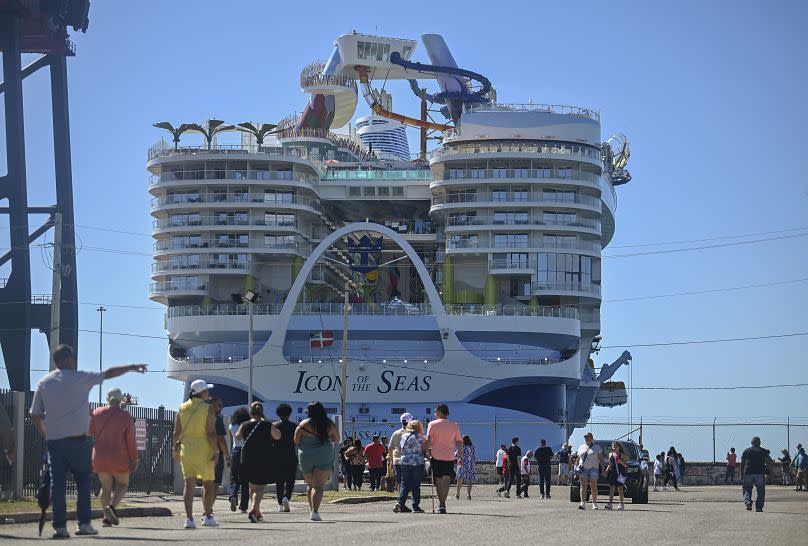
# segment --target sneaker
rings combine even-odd
[[[116,514],[110,505],[103,507],[104,520],[108,520],[111,524],[116,525],[120,522]]]
[[[87,523],[88,524],[80,524],[76,533],[77,536],[89,536],[98,535],[99,533],[91,524]]]
[[[220,525],[218,521],[211,515],[210,516],[204,515],[203,516],[202,525],[206,527],[219,527]]]
[[[110,505],[110,509],[113,513],[114,517],[112,521],[114,525],[119,525],[120,521],[120,517],[118,515],[116,507],[112,505]]]
[[[290,502],[288,498],[284,497],[282,501],[283,512],[290,512]]]
[[[113,526],[112,522],[108,519],[107,518],[103,518],[102,521],[102,526],[105,527],[111,527]]]
[[[592,506],[592,510],[597,510],[599,509],[597,504],[593,503]]]
[[[522,497],[522,495],[521,494],[517,494],[517,498],[521,499]]]
[[[586,510],[584,502],[581,502],[578,507],[579,510]]]
[[[197,528],[195,522],[193,518],[188,518],[185,520],[184,527],[186,529],[195,529]]]
[[[528,494],[526,492],[523,496],[523,498],[530,498]]]
[[[247,514],[248,512],[248,510],[246,509],[242,509],[240,510],[241,514]]]
[[[659,488],[658,487],[654,487],[653,490],[654,492],[658,492],[659,490]]]
[[[618,506],[617,510],[619,511],[623,511],[625,508],[624,504],[622,503]]]
[[[254,523],[258,523],[259,521],[257,512],[255,510],[251,510],[248,515],[248,518],[250,522]]]
[[[505,499],[506,498],[510,498],[510,496],[509,492],[506,491],[504,494]]]
[[[259,522],[263,522],[264,520],[263,516],[261,512],[257,512],[256,515]]]
[[[604,508],[607,510],[612,510],[613,507],[611,503],[609,503],[604,506]]]
[[[59,528],[55,528],[54,531],[53,538],[56,539],[63,539],[70,538],[71,535],[69,533],[66,527],[61,527]]]
[[[231,496],[230,498],[229,496],[230,508],[231,512],[236,512],[237,508],[237,498],[233,496]]]
[[[501,497],[502,495],[502,491],[498,489],[496,491],[498,497]]]
[[[282,513],[284,512],[284,508],[283,505],[279,505],[277,511],[278,513]]]
[[[746,502],[745,507],[747,511],[751,511],[752,509],[752,505],[751,503],[747,503]]]
[[[550,494],[547,494],[546,496],[546,500],[547,498],[548,500],[552,498],[551,497]]]
[[[400,512],[405,513],[410,513],[413,511],[405,505],[401,505],[403,506],[400,506]]]
[[[412,511],[414,513],[424,513],[424,510],[422,509],[418,506],[413,506]]]
[[[313,510],[310,514],[310,520],[313,521],[317,522],[321,521],[321,518],[318,512],[315,512]]]
[[[543,493],[541,496],[541,499],[545,499],[545,495]]]
[[[396,503],[393,508],[393,512],[395,513],[399,513],[401,511],[401,507],[400,504]]]
[[[438,512],[440,514],[447,514],[447,511],[445,506],[440,506]]]
[[[756,508],[756,512],[763,512],[763,509],[762,508],[758,508],[757,510]]]

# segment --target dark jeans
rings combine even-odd
[[[521,494],[526,497],[530,496],[528,494],[528,489],[530,484],[531,484],[529,475],[522,475],[522,484],[521,492],[517,487],[517,495]]]
[[[735,478],[735,467],[727,466],[726,468],[725,479],[725,483],[729,481],[730,482],[734,482]]]
[[[214,480],[217,485],[221,485],[223,477],[224,467],[224,455],[220,451],[215,465],[214,474],[215,475]]]
[[[520,471],[511,472],[510,473],[507,485],[505,489],[507,493],[510,493],[511,488],[514,483],[516,484],[517,494],[521,489],[521,480],[522,482]]]
[[[371,489],[380,489],[381,485],[381,479],[384,474],[384,470],[383,466],[378,468],[369,468],[369,473],[370,485]]]
[[[341,470],[343,475],[345,488],[351,489],[353,482],[353,476],[352,472],[351,467],[348,463],[343,462],[341,465]]]
[[[674,488],[678,488],[678,485],[676,475],[674,471],[670,470],[665,472],[664,480],[663,483],[663,487],[667,487],[667,486],[670,480],[671,482],[672,480]]]
[[[420,488],[424,473],[424,465],[401,465],[402,483],[398,499],[399,506],[404,506],[408,495],[411,491],[412,497],[412,504],[413,508],[418,507],[420,503]]]
[[[550,496],[551,478],[550,480],[551,471],[551,467],[542,467],[538,467],[539,485],[541,495],[549,497]]]
[[[276,495],[278,504],[282,504],[283,499],[291,500],[295,483],[297,468],[296,463],[294,466],[288,465],[284,468],[282,467],[278,469],[278,474],[276,482]]]
[[[365,466],[363,465],[351,465],[351,471],[353,479],[353,485],[357,488],[361,489],[363,481],[363,477]]]
[[[743,479],[743,484],[742,488],[744,501],[746,505],[752,505],[752,488],[754,484],[756,491],[755,509],[762,510],[764,506],[765,496],[765,474],[746,474]]]
[[[63,439],[47,441],[47,445],[51,474],[51,495],[53,515],[53,520],[52,524],[54,528],[65,528],[67,524],[66,489],[66,483],[68,470],[72,473],[75,481],[77,497],[77,518],[79,525],[90,524],[92,518],[90,500],[91,496],[92,452],[92,447],[89,441],[85,439]]]
[[[249,502],[249,491],[248,482],[240,480],[240,471],[241,447],[234,447],[231,453],[232,461],[229,488],[228,491],[230,497],[234,497],[238,500],[240,491],[240,496],[239,509],[243,511],[247,510]]]
[[[496,466],[496,471],[498,483],[502,484],[505,480],[505,476],[503,473],[503,467],[498,466],[497,468]]]

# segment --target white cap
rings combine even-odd
[[[198,394],[206,390],[213,388],[215,386],[212,384],[208,384],[205,380],[199,379],[192,382],[190,386],[190,392],[193,394]]]
[[[107,402],[111,402],[114,400],[120,402],[123,398],[123,394],[120,388],[114,387],[108,391],[107,396]]]
[[[411,421],[415,419],[413,415],[412,414],[407,412],[408,413],[403,413],[400,418],[401,423],[402,422],[407,422]]]

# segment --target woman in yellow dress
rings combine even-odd
[[[209,402],[209,389],[214,386],[203,380],[197,380],[191,383],[189,400],[181,404],[175,420],[173,457],[180,462],[184,478],[184,501],[187,518],[184,525],[185,529],[195,529],[196,525],[193,516],[193,499],[197,480],[203,481],[203,527],[218,527],[219,525],[211,513],[217,492],[214,473],[215,461],[218,454],[215,427],[215,409]]]

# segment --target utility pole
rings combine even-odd
[[[422,161],[426,161],[427,149],[427,127],[420,127],[420,158]],[[421,103],[421,121],[428,122],[428,115],[426,95],[426,89],[422,88],[420,93]]]
[[[348,320],[351,307],[349,303],[349,285],[346,281],[345,285],[343,313],[344,322],[343,331],[343,343],[341,363],[341,383],[340,387],[341,397],[341,413],[343,422],[347,419],[346,412],[347,373],[348,339]]]
[[[51,355],[59,344],[60,336],[61,283],[62,265],[62,214],[58,212],[54,214],[54,246],[53,269],[51,300],[51,320],[49,340]],[[55,369],[55,365],[51,357],[49,367],[51,371]]]
[[[102,363],[103,361],[103,313],[107,310],[101,305],[97,310],[100,316],[99,341],[99,372],[103,372],[103,367]],[[102,403],[102,387],[99,383],[98,392],[98,399],[99,407]]]
[[[248,313],[249,317],[248,328],[248,364],[249,368],[248,387],[248,406],[251,406],[253,399],[253,341],[254,317],[253,302],[248,299]]]

